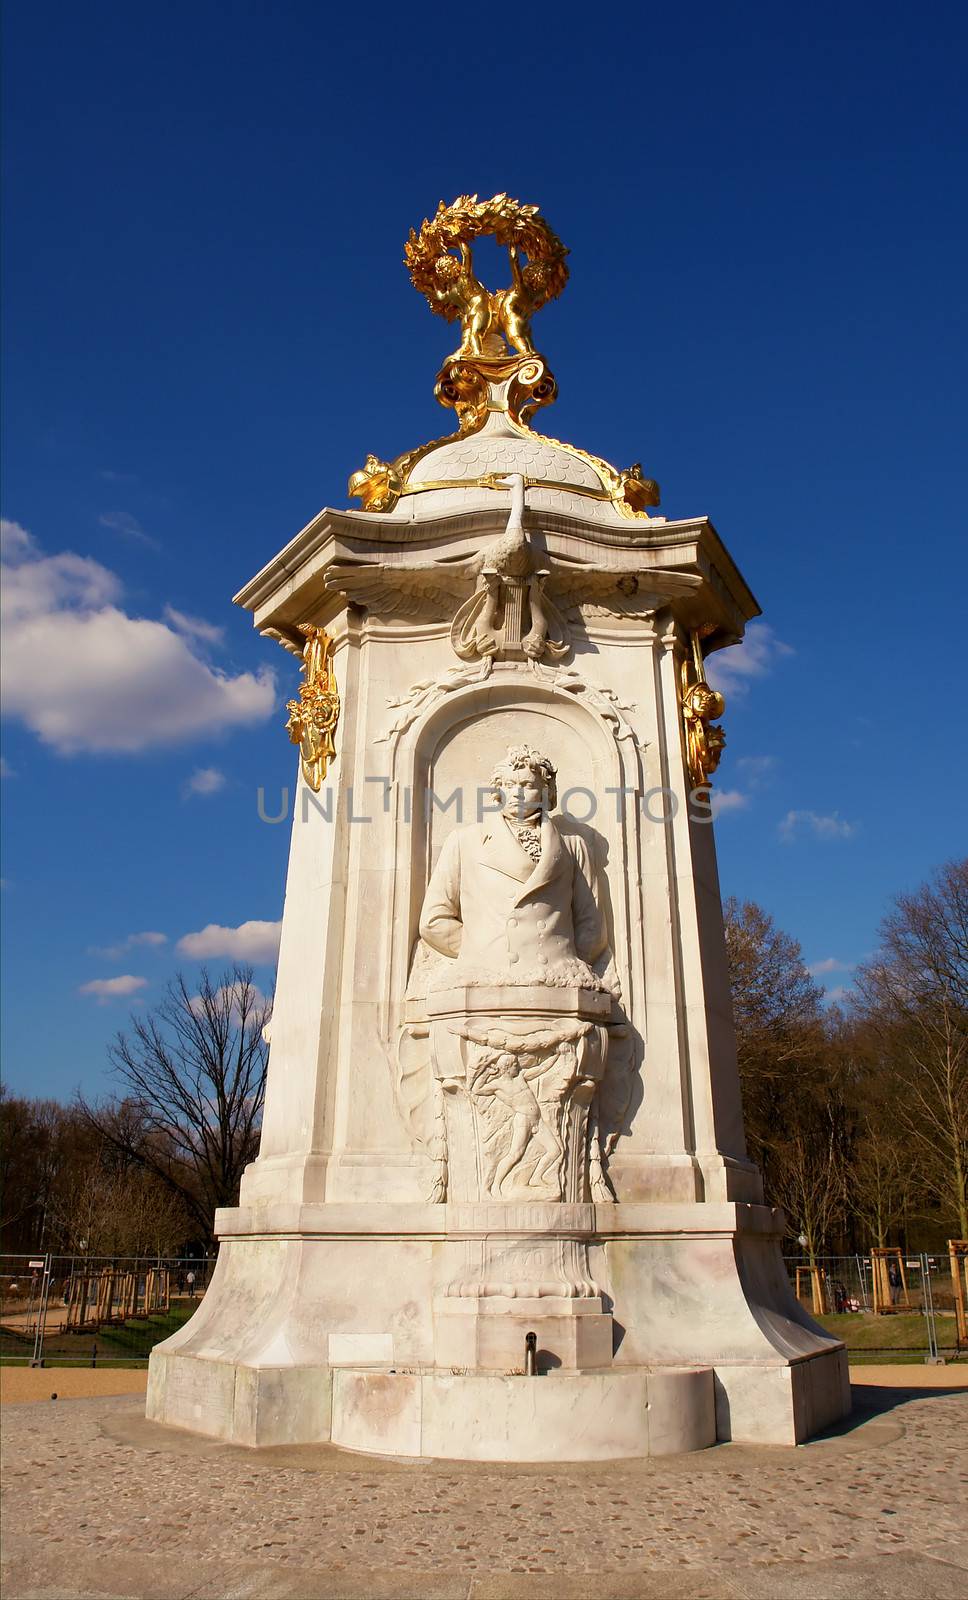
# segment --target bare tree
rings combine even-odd
[[[924,1188],[935,1197],[964,1237],[968,1237],[968,862],[967,858],[941,867],[932,881],[910,895],[898,896],[893,913],[882,924],[880,950],[857,975],[858,1010],[876,1042],[881,1073],[892,1082],[895,1117],[917,1157]]]
[[[80,1127],[76,1113],[51,1100],[26,1100],[7,1097],[0,1086],[0,1222],[5,1248],[15,1250],[44,1249],[50,1245],[50,1213],[59,1191],[82,1150],[85,1158],[91,1147],[90,1135]]]
[[[139,1165],[122,1166],[120,1160],[105,1160],[102,1155],[73,1170],[51,1207],[51,1230],[63,1249],[93,1256],[149,1256],[170,1255],[181,1247],[192,1226],[183,1199],[157,1176]]]
[[[95,1106],[79,1101],[86,1120],[117,1153],[159,1177],[182,1201],[205,1235],[211,1236],[216,1208],[237,1203],[241,1173],[257,1153],[268,1053],[264,1032],[272,1006],[254,985],[251,968],[236,967],[214,981],[204,969],[196,993],[180,973],[169,985],[165,999],[150,1014],[132,1016],[129,1033],[120,1033],[110,1052],[113,1069],[126,1090],[123,1100]]]
[[[838,1096],[799,1096],[786,1124],[771,1142],[772,1199],[783,1207],[802,1240],[811,1265],[815,1264],[817,1256],[830,1248],[830,1238],[842,1222],[845,1211],[846,1183],[845,1121]]]
[[[853,1156],[849,1173],[848,1208],[861,1226],[864,1238],[880,1248],[887,1245],[890,1234],[904,1228],[915,1204],[918,1193],[918,1171],[910,1143],[894,1118],[887,1119],[869,1109],[862,1113],[856,1130]]]
[[[799,1114],[797,1100],[816,1078],[824,1047],[823,995],[806,970],[800,945],[776,925],[770,915],[755,902],[740,903],[731,897],[724,905],[725,928],[745,1120],[752,1155],[762,1167],[767,1188],[772,1188],[770,1171],[778,1139],[785,1138]]]

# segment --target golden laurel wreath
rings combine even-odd
[[[514,246],[527,256],[529,263],[541,263],[546,273],[542,302],[559,297],[567,281],[566,249],[534,205],[523,205],[503,193],[483,202],[478,201],[477,195],[461,196],[448,206],[442,200],[432,220],[425,219],[418,231],[412,229],[406,243],[404,260],[415,288],[426,296],[433,311],[453,322],[459,315],[458,307],[452,304],[440,305],[432,297],[436,285],[434,270],[437,260],[460,245],[481,236],[494,236],[500,246]]]

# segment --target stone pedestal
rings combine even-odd
[[[335,1441],[357,1450],[481,1460],[598,1459],[697,1448],[719,1439],[796,1444],[849,1409],[844,1350],[794,1300],[780,1256],[781,1218],[763,1206],[760,1178],[745,1149],[715,851],[702,765],[718,747],[702,654],[739,640],[757,605],[708,520],[650,517],[655,485],[530,430],[525,416],[554,393],[542,360],[453,361],[437,394],[461,416],[457,435],[388,464],[370,457],[355,489],[369,510],[321,512],[238,596],[265,635],[306,657],[307,685],[290,722],[301,742],[261,1151],[243,1179],[240,1207],[219,1214],[217,1271],[199,1312],[151,1356],[148,1416],[246,1445]],[[488,948],[499,977],[441,976],[440,911],[420,921],[429,880],[457,828],[500,829],[487,778],[509,747],[534,746],[558,769],[558,805],[534,870],[550,909],[506,859],[491,881],[459,885],[465,938]],[[528,1332],[538,1335],[538,1376],[520,1377]],[[601,914],[604,940],[582,952],[580,927]]]
[[[445,1453],[485,1460],[497,1406],[516,1417],[498,1430],[509,1460],[584,1459],[586,1427],[594,1434],[594,1457],[649,1454],[661,1433],[663,1451],[694,1448],[718,1438],[768,1444],[796,1444],[839,1419],[850,1407],[846,1357],[841,1344],[817,1328],[793,1296],[778,1251],[780,1217],[763,1206],[724,1203],[503,1206],[412,1205],[266,1206],[219,1213],[221,1249],[212,1285],[194,1318],[152,1354],[147,1412],[157,1420],[248,1445],[333,1441],[390,1454],[429,1453],[424,1409],[454,1405]],[[602,1297],[502,1302],[491,1314],[481,1301],[444,1294],[466,1252],[492,1242],[524,1250],[546,1247],[550,1237],[586,1250]],[[610,1440],[597,1432],[596,1405],[575,1381],[589,1378],[588,1395],[608,1395],[605,1415],[623,1420]],[[522,1378],[525,1333],[539,1333],[538,1377]],[[661,1379],[668,1412],[661,1424],[643,1407]],[[685,1382],[689,1397],[676,1432],[676,1386]],[[545,1419],[535,1434],[521,1420],[531,1415]],[[549,1414],[559,1417],[561,1433],[545,1433]],[[387,1415],[379,1420],[379,1396],[386,1396]],[[401,1447],[417,1438],[420,1451]]]

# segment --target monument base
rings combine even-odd
[[[513,1376],[522,1366],[527,1333],[534,1332],[538,1373],[559,1368],[577,1371],[610,1367],[613,1359],[614,1331],[613,1318],[602,1311],[601,1297],[574,1299],[541,1298],[530,1301],[518,1299],[458,1300],[446,1297],[435,1306],[435,1365],[445,1370],[496,1370]]]
[[[250,1446],[326,1442],[373,1453],[475,1460],[606,1459],[701,1448],[717,1439],[793,1445],[838,1421],[851,1407],[844,1346],[812,1321],[792,1294],[779,1251],[780,1216],[764,1206],[722,1203],[670,1204],[401,1205],[332,1203],[312,1206],[266,1205],[218,1213],[221,1250],[212,1283],[195,1317],[151,1354],[147,1414],[154,1420]],[[553,1240],[582,1243],[602,1298],[575,1295],[570,1309],[554,1297],[504,1306],[458,1305],[445,1291],[484,1235],[493,1248],[503,1239],[512,1257]],[[526,1332],[539,1334],[538,1377],[521,1377]]]
[[[345,1448],[372,1454],[452,1460],[515,1462],[622,1459],[687,1452],[716,1443],[714,1384],[711,1369],[557,1375],[548,1378],[490,1374],[386,1373],[346,1370],[333,1373],[332,1442]]]

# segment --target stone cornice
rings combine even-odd
[[[394,568],[406,568],[415,562],[440,564],[442,575],[457,562],[476,557],[485,541],[503,531],[507,508],[496,507],[454,513],[412,524],[367,513],[324,508],[296,537],[234,596],[236,603],[252,612],[257,629],[291,649],[299,622],[324,623],[346,604],[326,583],[327,570],[338,564],[369,564],[371,570],[383,568],[391,582]],[[531,540],[566,571],[572,564],[620,573],[634,568],[645,586],[650,573],[689,573],[704,580],[691,595],[675,600],[675,614],[685,627],[705,627],[710,633],[707,650],[741,639],[745,625],[761,609],[708,517],[672,520],[656,518],[616,528],[563,513],[526,508],[523,525]]]

